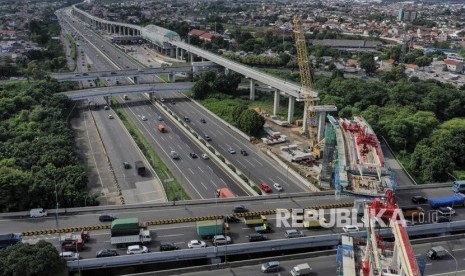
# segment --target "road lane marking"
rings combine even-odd
[[[217,188],[218,188],[217,184],[212,180],[210,178],[210,182]]]
[[[202,173],[206,173],[199,167],[198,168]]]
[[[206,186],[203,182],[200,182],[201,184],[205,189],[206,190],[208,190]]]
[[[251,162],[249,160],[245,159],[245,161],[251,165],[251,167],[255,167],[255,165]]]
[[[195,175],[194,171],[190,168],[187,169],[191,172],[191,174]]]
[[[178,236],[182,236],[185,234],[172,234],[168,235],[164,235],[156,236],[160,238],[165,237],[173,237]]]

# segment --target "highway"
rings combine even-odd
[[[211,198],[215,196],[216,189],[223,187],[229,187],[236,194],[240,196],[249,195],[219,167],[211,160],[204,160],[200,158],[202,152],[195,143],[188,138],[173,122],[170,118],[162,113],[159,108],[153,105],[142,94],[131,94],[130,99],[126,101],[121,97],[116,97],[119,101],[125,103],[121,106],[136,124],[139,128],[147,140],[156,151],[170,170],[176,177],[192,198]],[[90,37],[91,41],[85,44],[90,48],[95,50],[95,45],[100,45],[105,46],[100,49],[105,53],[98,56],[98,62],[94,63],[97,70],[104,70],[111,71],[115,66],[122,67],[133,67],[139,65],[125,65],[135,62],[123,53],[113,51],[115,47],[96,34],[92,34],[87,29],[81,37]],[[125,145],[124,141],[118,140],[117,132],[113,131],[111,147],[115,150]],[[147,190],[144,186],[148,185],[133,185],[127,188],[133,190],[135,194],[141,194]],[[116,88],[112,87],[106,88],[116,94],[115,90],[125,88],[134,90],[135,86],[117,86]],[[167,133],[161,133],[156,130],[159,123],[164,123],[167,128]],[[177,91],[182,90],[183,83],[167,84],[161,83],[154,86],[173,85],[177,87]],[[174,150],[181,156],[180,160],[173,160],[169,154]],[[188,155],[192,152],[196,152],[199,158],[193,159]],[[107,123],[103,125],[107,127],[112,125],[113,120],[106,119]],[[153,85],[146,85],[149,91],[153,91]],[[116,157],[120,164],[126,160]],[[163,122],[158,121],[159,116],[163,116]],[[107,55],[111,57],[108,59],[100,59]],[[110,112],[100,111],[103,115]],[[146,121],[141,120],[143,115],[146,119]],[[66,93],[82,93],[77,91]],[[75,24],[81,24],[76,21]],[[116,54],[118,58],[114,58]],[[123,82],[123,78],[119,81]],[[117,114],[113,114],[115,118]],[[135,190],[136,187],[140,189]]]
[[[183,95],[176,93],[161,93],[160,97],[163,96],[166,102],[174,102],[175,104],[168,104],[175,113],[182,118],[186,115],[190,120],[189,126],[202,136],[208,135],[212,140],[208,142],[211,145],[248,177],[252,179],[258,186],[263,182],[267,183],[273,190],[272,183],[279,183],[284,188],[284,192],[301,192],[309,190],[302,183],[284,169],[280,167],[259,149],[227,126],[224,122],[211,115],[202,107]],[[236,153],[232,154],[227,151],[231,147]],[[247,156],[241,154],[240,150],[246,150]],[[205,123],[200,122],[201,118],[205,120]]]

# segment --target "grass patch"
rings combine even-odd
[[[162,76],[156,76],[164,82],[167,83],[169,82],[169,76],[165,75],[160,75]]]
[[[252,189],[260,195],[262,195],[262,191],[259,187],[255,186],[252,186]]]
[[[182,200],[189,200],[190,198],[188,194],[184,190],[178,181],[163,162],[147,141],[144,136],[127,115],[126,112],[118,108],[119,104],[116,100],[112,99],[114,110],[128,130],[130,134],[159,177],[162,182],[164,179],[175,179],[169,183],[162,183],[169,201]]]
[[[461,170],[455,170],[454,169],[453,174],[458,180],[462,180],[465,179],[465,171]]]

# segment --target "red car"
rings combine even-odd
[[[269,186],[269,185],[263,182],[262,184],[261,182],[261,189],[267,193],[271,193],[272,191],[272,190]]]

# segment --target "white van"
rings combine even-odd
[[[458,181],[454,181],[452,185],[452,190],[456,193],[461,193],[465,192],[465,180],[462,180]]]
[[[299,264],[294,267],[291,271],[291,273],[293,276],[297,276],[310,275],[310,274],[312,270],[308,263],[303,263],[305,264]]]
[[[60,258],[61,256],[64,260],[68,261],[72,261],[80,259],[80,257],[79,253],[67,251],[65,252],[60,253]]]
[[[30,217],[32,218],[43,217],[47,216],[47,211],[42,208],[37,208],[35,209],[31,209],[30,212]]]

